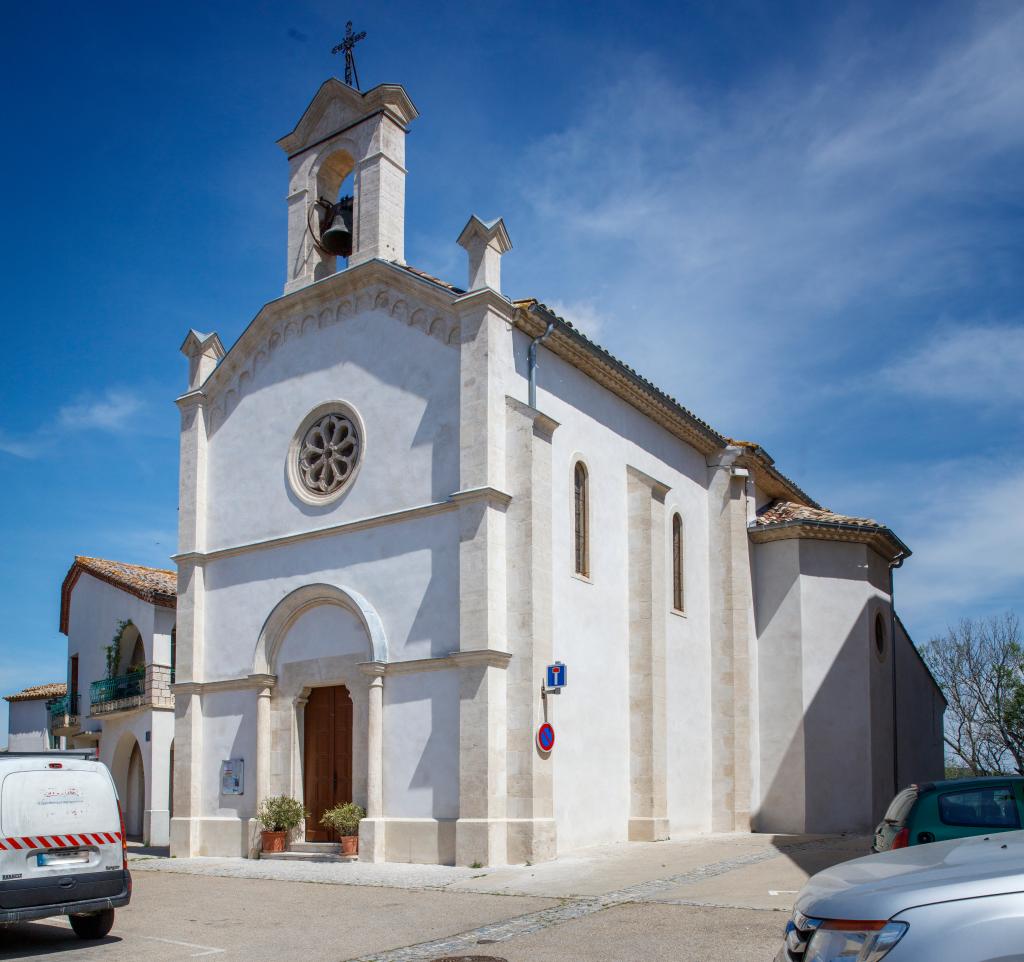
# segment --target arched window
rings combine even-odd
[[[684,612],[684,586],[683,527],[680,513],[674,513],[672,520],[672,599],[673,609],[678,612]]]
[[[884,658],[886,643],[886,635],[883,615],[879,612],[876,616],[874,626],[874,642],[876,654],[880,659]]]
[[[589,578],[589,482],[587,470],[583,462],[579,461],[574,466],[574,569],[576,573]]]

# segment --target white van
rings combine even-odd
[[[75,933],[83,938],[103,938],[113,926],[114,909],[128,904],[132,893],[123,823],[114,783],[106,766],[96,760],[92,751],[54,751],[35,753],[0,753],[0,923],[11,923],[66,914]]]

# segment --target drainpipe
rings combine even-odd
[[[902,566],[906,556],[905,552],[900,552],[894,561],[889,563],[890,615],[890,633],[892,689],[893,760],[894,797],[901,789],[899,782],[897,686],[896,657],[896,618],[894,598],[894,570]]]
[[[556,321],[551,318],[544,333],[534,338],[529,345],[528,354],[528,366],[529,386],[528,403],[531,408],[536,409],[537,405],[536,393],[537,385],[537,348],[553,331]]]

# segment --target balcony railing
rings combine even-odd
[[[168,666],[148,665],[145,669],[93,682],[89,689],[92,716],[132,710],[142,707],[163,708],[173,708],[173,696],[171,692],[174,670]]]
[[[47,701],[47,708],[51,733],[59,735],[72,733],[78,729],[79,715],[79,696],[78,691]]]

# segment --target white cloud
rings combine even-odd
[[[915,352],[885,369],[882,375],[884,381],[895,390],[927,398],[995,405],[1024,402],[1024,326],[990,326],[950,328],[937,332],[932,339]]]
[[[1024,461],[1016,451],[1010,456],[967,457],[919,465],[891,465],[873,481],[866,477],[851,481],[846,489],[833,492],[844,508],[877,518],[890,525],[914,552],[896,575],[896,604],[917,642],[926,640],[963,616],[1015,608],[1024,616],[1024,570],[1020,563],[1021,545],[1024,541],[1024,513],[1020,509],[1024,480]]]
[[[1024,57],[1024,9],[1005,7],[1010,15],[983,23],[962,14],[959,32],[941,46],[896,36],[888,47],[843,36],[814,76],[792,73],[758,77],[748,87],[708,98],[673,82],[659,63],[637,58],[628,79],[595,92],[570,126],[533,144],[520,175],[522,193],[538,222],[527,233],[537,240],[520,253],[533,290],[544,299],[557,294],[570,303],[594,298],[616,323],[607,327],[607,346],[728,433],[755,433],[768,412],[799,414],[807,392],[793,383],[834,364],[862,363],[910,332],[887,323],[897,305],[939,292],[972,290],[1010,244],[994,214],[993,195],[1007,203],[1022,192],[1014,160],[1024,153]]]
[[[108,389],[102,397],[83,397],[71,404],[61,407],[58,413],[58,420],[62,427],[72,429],[95,429],[111,431],[121,431],[131,426],[133,420],[143,407],[143,400],[135,393],[121,389]]]
[[[38,446],[30,441],[13,438],[9,437],[0,431],[0,451],[24,459],[32,459],[36,457],[38,453]]]
[[[142,422],[138,416],[147,406],[140,395],[123,389],[110,388],[101,395],[83,395],[75,401],[60,408],[57,413],[57,428],[64,434],[85,430],[116,432],[134,430],[140,433],[151,433],[148,425]],[[52,440],[52,429],[41,428],[23,437],[12,437],[0,430],[0,451],[24,459],[34,459]]]
[[[571,323],[590,339],[600,342],[601,334],[605,327],[607,318],[598,308],[593,300],[584,299],[575,301],[552,300],[547,305],[558,315]]]

